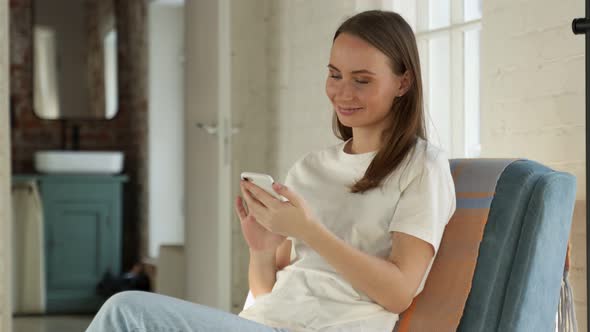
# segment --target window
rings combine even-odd
[[[383,0],[382,5],[383,9],[395,11],[404,17],[415,31],[420,54],[424,88],[427,127],[430,139],[450,152],[450,158],[476,157],[480,155],[480,41],[482,9],[482,0]]]

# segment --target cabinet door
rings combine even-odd
[[[96,294],[96,286],[106,271],[114,273],[109,253],[109,245],[113,240],[113,231],[109,213],[110,209],[108,202],[86,202],[71,200],[51,200],[46,207],[47,216],[45,233],[47,254],[46,270],[47,282],[47,307],[49,312],[94,311],[102,304],[101,298]]]

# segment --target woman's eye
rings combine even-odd
[[[329,76],[330,78],[339,80],[343,78],[342,77],[336,74],[329,74]],[[370,82],[368,81],[359,79],[355,79],[354,81],[359,84],[367,84]]]

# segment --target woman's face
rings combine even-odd
[[[329,72],[326,82],[326,92],[341,123],[346,126],[353,127],[382,128],[391,109],[394,98],[401,94],[402,76],[394,75],[386,55],[362,39],[351,34],[343,33],[336,38],[333,44],[330,55]]]

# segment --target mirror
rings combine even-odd
[[[42,119],[111,119],[115,116],[118,106],[117,71],[117,38],[114,0],[107,1],[99,0],[35,0],[33,9],[34,85],[34,113]]]

